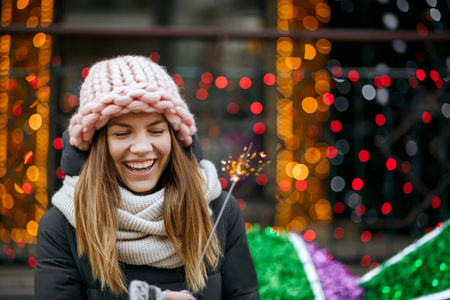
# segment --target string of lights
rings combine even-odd
[[[329,76],[326,70],[321,69],[326,63],[327,55],[331,50],[331,44],[327,39],[313,40],[294,40],[282,37],[277,40],[277,88],[280,94],[277,106],[277,133],[282,142],[278,145],[277,164],[277,176],[276,180],[278,185],[276,223],[281,226],[293,231],[302,232],[306,227],[311,218],[325,224],[331,222],[331,204],[326,198],[325,180],[330,171],[329,157],[333,151],[318,135],[319,129],[329,118],[329,107],[333,98],[330,92]],[[278,29],[280,33],[287,33],[298,30],[314,31],[328,22],[331,17],[329,5],[319,2],[307,2],[297,5],[293,1],[281,0],[278,3]],[[304,237],[308,240],[314,239],[315,234],[313,230],[308,230]]]
[[[3,34],[0,39],[0,114],[0,187],[1,209],[0,238],[4,245],[3,250],[10,259],[14,259],[18,248],[24,248],[29,244],[35,244],[39,220],[47,209],[48,203],[47,178],[50,112],[49,104],[50,98],[50,63],[52,59],[52,36],[41,32],[33,34],[12,36],[8,34]],[[51,25],[53,18],[53,1],[49,0],[36,1],[20,0],[13,5],[12,1],[2,0],[1,26],[6,28],[12,24],[25,24],[27,28],[45,27]],[[35,263],[35,258],[31,255],[27,261],[32,267]]]

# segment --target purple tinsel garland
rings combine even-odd
[[[305,242],[307,248],[317,271],[325,296],[327,300],[343,300],[341,299],[355,300],[364,299],[364,290],[360,288],[357,282],[357,276],[351,274],[342,263],[333,260],[328,257],[327,249],[319,249],[315,243],[311,242]]]

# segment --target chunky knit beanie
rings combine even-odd
[[[187,105],[180,95],[178,88],[172,79],[163,68],[146,57],[140,56],[123,56],[98,62],[90,68],[89,73],[81,87],[79,109],[71,118],[69,127],[70,143],[77,148],[84,151],[89,150],[95,131],[106,125],[111,118],[132,112],[157,112],[163,114],[174,130],[178,139],[184,148],[192,144],[192,136],[196,131],[195,121]]]

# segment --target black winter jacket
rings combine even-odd
[[[98,281],[93,280],[90,266],[86,257],[79,257],[77,250],[75,229],[58,209],[54,207],[45,213],[40,222],[37,239],[37,262],[35,272],[35,299],[128,299],[128,295],[115,296],[107,291],[102,291]],[[197,299],[206,300],[231,299],[248,300],[259,299],[256,275],[246,238],[244,222],[237,202],[232,196],[217,227],[217,232],[224,255],[219,264],[217,271],[209,271],[207,286],[201,295],[196,295]],[[122,268],[128,281],[135,279],[142,280],[165,289],[176,291],[186,289],[184,271],[182,267],[178,269],[160,269],[153,267],[122,264]],[[213,215],[216,219],[227,194],[223,191],[217,200],[212,201]]]

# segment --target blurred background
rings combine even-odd
[[[450,53],[450,0],[413,1],[409,0],[256,0],[238,1],[201,0],[129,1],[111,0],[1,0],[0,58],[0,299],[32,299],[36,235],[40,218],[51,205],[51,198],[65,176],[59,166],[62,134],[78,104],[79,88],[91,65],[100,59],[123,54],[138,54],[148,56],[166,67],[178,85],[196,118],[204,155],[218,167],[231,155],[236,156],[252,141],[254,151],[264,151],[270,161],[261,174],[248,177],[238,183],[233,193],[238,200],[248,227],[259,224],[268,234],[284,230],[302,233],[307,241],[311,241],[328,250],[330,257],[345,263],[353,274],[362,275],[420,237],[442,224],[449,216]],[[222,187],[229,190],[230,182],[225,173],[220,172]]]

